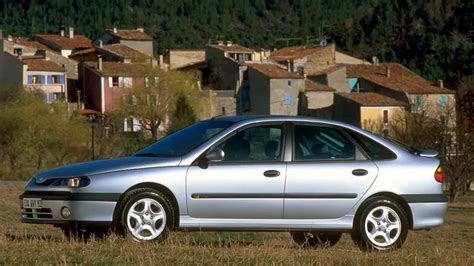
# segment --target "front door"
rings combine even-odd
[[[297,124],[294,126],[293,143],[294,151],[292,161],[288,163],[286,187],[285,192],[284,217],[288,219],[335,219],[344,216],[362,197],[377,177],[378,169],[372,161],[366,159],[351,139],[338,128],[311,124]]]
[[[187,203],[189,215],[194,218],[226,218],[249,219],[283,219],[283,197],[286,173],[286,165],[283,161],[282,147],[284,143],[284,128],[282,123],[274,124],[253,125],[239,131],[215,145],[224,151],[225,159],[220,162],[210,162],[206,167],[194,165],[190,166],[187,175]]]

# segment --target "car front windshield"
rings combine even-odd
[[[182,129],[160,140],[138,152],[134,154],[134,156],[155,157],[173,157],[182,156],[194,149],[219,133],[233,124],[233,122],[225,121],[215,121],[210,120],[206,121],[202,121]]]

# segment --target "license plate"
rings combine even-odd
[[[38,209],[42,208],[42,200],[38,198],[24,198],[23,201],[23,208]]]

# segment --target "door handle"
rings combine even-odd
[[[276,177],[280,175],[280,172],[276,170],[268,170],[264,172],[264,176],[269,177]]]
[[[352,171],[352,174],[355,176],[364,176],[368,174],[368,171],[364,169],[356,169]]]

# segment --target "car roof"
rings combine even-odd
[[[240,116],[218,116],[209,120],[220,121],[225,121],[238,123],[239,122],[267,122],[278,121],[299,122],[317,122],[329,124],[339,125],[348,127],[352,127],[354,126],[339,121],[333,120],[314,117],[304,116],[277,115],[244,115]]]

